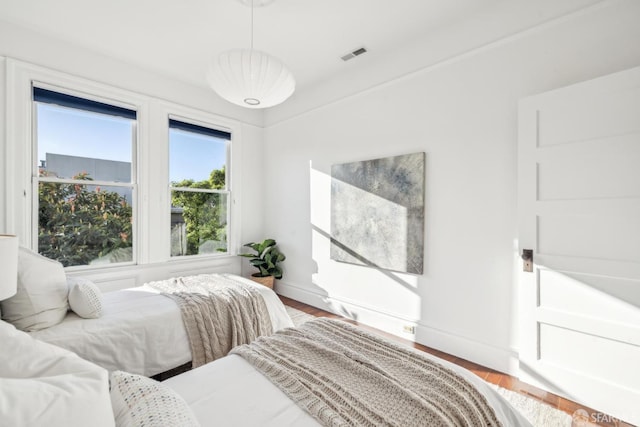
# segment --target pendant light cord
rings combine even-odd
[[[253,50],[254,44],[253,42],[254,38],[254,1],[256,0],[251,0],[251,45],[250,43],[251,50]]]

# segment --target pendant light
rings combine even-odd
[[[251,45],[249,49],[235,49],[224,52],[212,60],[207,77],[208,83],[215,92],[223,98],[232,103],[249,108],[267,108],[280,104],[292,95],[295,89],[295,80],[290,72],[280,60],[266,53],[253,48],[253,23],[254,7],[266,6],[274,0],[237,0],[251,8]]]

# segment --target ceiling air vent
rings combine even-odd
[[[367,48],[361,47],[341,57],[342,61],[347,61],[355,57],[363,54],[367,52]]]

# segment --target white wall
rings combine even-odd
[[[438,50],[425,49],[423,58],[408,58],[403,64],[423,64],[424,69],[334,102],[338,93],[354,93],[346,87],[365,88],[378,78],[361,77],[368,83],[359,85],[357,74],[334,80],[342,87],[293,110],[287,106],[266,115],[272,125],[262,131],[263,113],[228,105],[202,89],[70,44],[60,42],[0,21],[0,56],[13,58],[226,117],[241,122],[243,142],[233,155],[240,158],[241,243],[274,236],[287,256],[285,276],[277,288],[283,294],[354,317],[403,336],[403,325],[418,325],[416,340],[507,372],[516,347],[515,320],[516,219],[516,111],[518,98],[640,65],[640,3],[636,0],[609,0],[586,10],[469,52],[451,40],[471,40],[493,22],[488,18],[436,34],[426,45]],[[425,275],[415,276],[391,273],[330,261],[328,245],[330,197],[329,181],[330,164],[415,152],[427,152]],[[156,278],[180,269],[165,263],[143,265],[133,272],[116,269],[94,273],[94,277],[118,287]],[[178,267],[194,271],[240,269],[237,258],[229,258],[216,263],[188,262]],[[0,186],[0,224],[5,224],[6,176]],[[421,55],[417,44],[397,54]],[[4,68],[0,69],[0,94],[4,100],[5,79]],[[518,16],[519,24],[547,19],[541,15],[529,21],[527,16]],[[391,70],[396,63],[386,65],[387,75],[402,75]],[[0,133],[0,153],[5,150],[4,132]],[[306,93],[320,93],[326,88],[320,87]],[[509,12],[499,16],[500,20],[510,19]],[[318,99],[328,104],[318,107]]]
[[[241,220],[242,226],[241,240],[240,245],[257,241],[261,241],[265,238],[263,234],[264,224],[264,199],[263,184],[264,180],[263,129],[252,126],[244,126],[243,131],[243,139],[244,143],[240,154],[242,167],[242,192],[241,196],[242,204]],[[249,264],[247,259],[242,258],[242,275],[248,276],[257,270]],[[240,253],[247,252],[249,248],[239,248]]]
[[[263,115],[258,111],[240,108],[223,101],[210,91],[177,80],[68,43],[49,38],[32,31],[0,21],[0,128],[0,147],[2,170],[0,174],[0,232],[18,233],[21,228],[20,222],[25,218],[16,218],[12,213],[22,193],[19,181],[25,178],[24,171],[18,170],[15,178],[9,171],[15,169],[11,163],[21,150],[19,145],[27,143],[28,137],[17,141],[6,138],[6,118],[9,112],[5,111],[6,88],[16,82],[8,82],[9,76],[5,71],[8,63],[34,64],[41,74],[51,73],[90,82],[153,99],[156,105],[162,104],[182,107],[186,110],[219,117],[225,123],[233,123],[234,135],[232,154],[233,206],[234,218],[239,227],[236,245],[262,237],[262,222],[255,213],[261,211],[262,193],[254,183],[261,182],[263,174],[262,163],[255,160],[262,157],[262,130]],[[164,217],[145,218],[149,250],[140,259],[146,263],[131,267],[114,267],[76,271],[70,274],[92,278],[105,290],[117,289],[180,274],[222,271],[240,273],[242,267],[240,259],[235,256],[164,261],[163,244],[158,244],[156,230],[165,225]],[[159,141],[166,137],[164,128],[150,129],[150,136],[144,136],[138,144],[147,144],[149,155],[139,161],[153,165],[166,163],[167,154]],[[139,203],[156,212],[166,206],[153,190],[150,198]],[[12,111],[12,126],[16,127],[14,118],[19,115]],[[146,170],[157,170],[152,166],[147,166]],[[21,236],[21,241],[29,240]]]
[[[517,326],[515,269],[520,267],[516,252],[517,232],[516,190],[517,102],[522,97],[640,65],[640,1],[614,1],[559,20],[385,84],[303,114],[284,119],[266,128],[265,232],[276,239],[286,256],[284,277],[277,286],[279,293],[350,316],[410,339],[402,330],[403,325],[417,324],[417,341],[503,371],[515,372],[516,332]],[[328,237],[330,230],[330,168],[331,164],[417,152],[426,151],[425,273],[420,276],[404,275],[330,261]]]

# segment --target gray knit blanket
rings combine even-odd
[[[272,336],[260,338],[253,343],[235,348],[231,353],[241,356],[324,426],[501,426],[500,422],[485,398],[472,384],[450,369],[412,349],[403,347],[371,334],[342,321],[321,318],[307,322],[297,328],[288,328],[277,332]]]
[[[174,300],[179,306],[190,344],[192,356],[192,368],[197,367],[227,355],[230,350],[239,345],[248,343],[260,336],[271,334],[273,330],[267,306],[260,292],[253,287],[223,275],[208,274],[173,278],[161,281],[147,283],[147,285],[159,291],[164,295]]]

